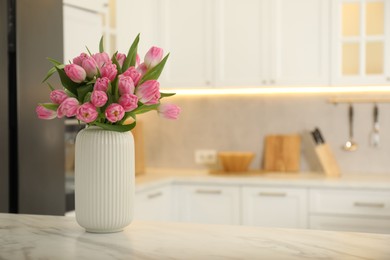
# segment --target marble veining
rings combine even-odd
[[[0,259],[286,259],[390,259],[390,235],[289,229],[215,225],[176,223],[134,222],[121,233],[100,234],[86,233],[76,222],[74,218],[69,217],[29,215],[0,214]]]

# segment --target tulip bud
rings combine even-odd
[[[140,102],[141,102],[146,105],[149,105],[158,104],[160,97],[159,86],[159,82],[155,80],[148,80],[136,88],[135,94],[138,96]]]
[[[72,97],[68,97],[68,98],[64,100],[58,108],[57,110],[58,118],[62,118],[64,116],[70,117],[75,116],[78,108],[79,107],[79,103],[77,99]]]
[[[80,66],[76,64],[70,64],[65,66],[64,70],[66,74],[73,82],[80,83],[84,81],[86,77],[86,71]]]
[[[114,123],[121,120],[124,116],[125,112],[124,108],[120,105],[116,103],[112,103],[107,107],[105,111],[105,115],[108,121]]]
[[[105,64],[101,69],[101,75],[102,77],[106,77],[111,81],[113,81],[115,78],[117,74],[116,64]]]
[[[78,107],[76,115],[76,118],[81,121],[86,123],[90,123],[94,121],[95,121],[98,116],[98,113],[95,106],[89,102],[87,102]]]
[[[61,104],[67,97],[68,99],[68,96],[64,90],[55,90],[50,93],[50,98],[52,102],[56,104]]]
[[[105,105],[107,103],[108,97],[105,91],[94,90],[91,95],[91,103],[96,107],[101,107]]]
[[[120,66],[122,67],[124,62],[126,58],[126,55],[122,53],[117,53],[116,58]]]
[[[88,55],[85,53],[81,53],[81,54],[73,59],[73,63],[77,65],[82,66],[82,63],[84,59],[88,58]]]
[[[118,103],[124,108],[125,112],[128,112],[133,110],[138,107],[138,98],[136,95],[132,94],[124,94],[119,98]]]
[[[133,66],[129,68],[121,75],[125,76],[129,76],[132,79],[135,86],[137,86],[141,77],[141,73],[140,72],[136,70],[134,66]]]
[[[149,49],[145,56],[144,61],[145,64],[148,69],[155,67],[162,59],[163,57],[163,49],[153,46],[153,47]]]
[[[87,57],[89,58],[84,59],[82,63],[82,66],[86,72],[88,78],[93,78],[96,74],[97,76],[98,69],[97,71],[97,66],[98,66],[96,62],[92,57]]]
[[[168,119],[177,119],[179,115],[181,110],[180,107],[177,106],[173,104],[160,104],[158,108],[158,112],[161,117]]]
[[[146,65],[144,64],[146,63],[141,63],[136,69],[141,75],[141,77],[146,74],[146,73],[148,69]]]
[[[103,67],[106,64],[111,64],[112,62],[108,54],[104,52],[100,53],[97,53],[92,55],[93,58],[96,62],[99,68]]]
[[[122,76],[122,74],[119,78],[118,86],[118,90],[120,95],[127,94],[133,94],[134,92],[134,83],[130,76]]]
[[[109,84],[109,82],[110,82],[108,78],[104,77],[105,78],[98,78],[95,83],[94,86],[94,90],[98,90],[102,91],[107,92]]]
[[[48,120],[53,119],[57,116],[57,112],[52,110],[48,109],[41,105],[38,105],[36,108],[36,113],[39,119],[41,119]]]

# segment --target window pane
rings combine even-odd
[[[369,35],[383,35],[384,33],[384,3],[382,2],[370,2],[366,3],[366,34]]]
[[[383,42],[369,42],[367,43],[366,44],[366,74],[383,74],[384,56],[384,46]]]
[[[358,75],[359,73],[359,64],[360,60],[359,53],[359,44],[357,43],[343,43],[342,50],[342,74],[345,75]]]
[[[360,4],[358,3],[344,3],[342,6],[342,36],[358,36],[360,33],[360,23],[359,25],[360,17]]]

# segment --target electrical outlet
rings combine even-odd
[[[217,160],[217,151],[215,150],[195,150],[195,163],[198,164],[205,165],[209,165],[216,164]]]

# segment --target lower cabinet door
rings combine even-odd
[[[307,190],[303,188],[274,188],[244,187],[242,193],[243,208],[242,209],[243,225],[250,225],[268,227],[302,228],[307,228],[307,218],[308,214],[307,203]]]
[[[227,224],[236,225],[240,224],[240,187],[222,186],[196,185],[189,185],[179,184],[176,188],[178,202],[177,207],[178,215],[180,221],[189,222],[215,224]]]
[[[134,219],[140,220],[157,221],[173,221],[172,202],[172,189],[171,184],[167,186],[161,187],[136,193],[135,196],[134,215]]]
[[[381,233],[390,234],[390,218],[367,217],[343,216],[329,216],[315,215],[311,215],[309,221],[310,229],[328,230],[335,231],[347,231],[358,232],[377,233]]]

